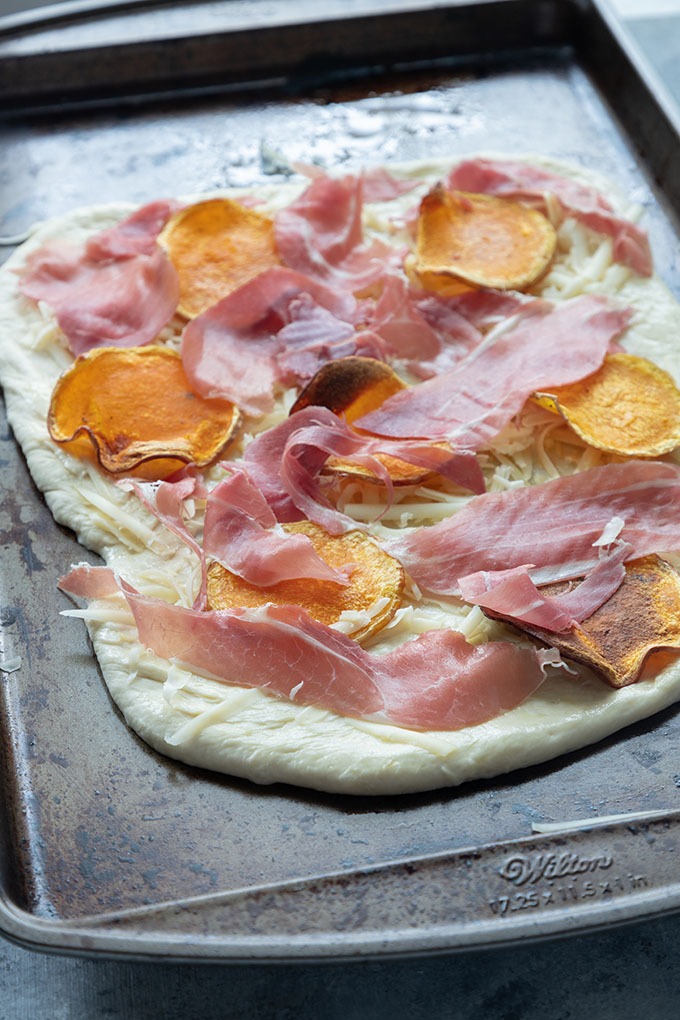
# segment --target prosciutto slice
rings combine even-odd
[[[284,264],[290,268],[331,285],[353,292],[365,290],[382,277],[386,265],[401,256],[394,249],[380,241],[365,242],[362,225],[363,187],[362,177],[333,178],[323,175],[315,178],[299,198],[275,215],[275,236],[278,251]]]
[[[631,550],[627,544],[621,542],[615,551],[602,557],[594,568],[578,586],[563,594],[551,596],[540,591],[529,576],[529,565],[498,571],[481,571],[459,579],[460,592],[463,599],[518,623],[528,623],[548,631],[563,632],[593,615],[616,591],[625,577],[624,560],[629,557]]]
[[[537,309],[549,307],[542,299],[518,292],[475,289],[466,292],[458,296],[444,299],[433,295],[419,302],[419,306],[428,320],[436,324],[440,320],[442,307],[446,316],[446,308],[462,317],[477,330],[484,333],[532,305]]]
[[[440,594],[459,594],[459,579],[477,571],[505,570],[531,562],[536,568],[559,567],[559,577],[580,577],[598,562],[593,548],[609,521],[616,516],[624,522],[620,538],[630,546],[630,558],[654,552],[670,552],[680,548],[680,467],[659,462],[630,461],[603,466],[536,485],[475,497],[450,519],[407,535],[401,535],[385,543],[387,550],[399,559],[419,586]]]
[[[290,322],[276,334],[279,347],[276,358],[279,379],[287,384],[306,383],[327,362],[349,356],[363,356],[385,361],[387,346],[380,336],[368,330],[357,331],[352,324],[339,319],[322,306],[317,304],[306,294],[292,302],[290,308]]]
[[[100,346],[136,346],[152,342],[174,314],[179,296],[179,285],[174,267],[155,239],[171,209],[169,203],[155,203],[141,209],[118,225],[97,235],[82,247],[55,241],[49,242],[30,256],[20,282],[21,293],[37,301],[45,301],[52,309],[74,355],[78,355]]]
[[[411,191],[420,185],[420,180],[405,180],[396,178],[383,167],[375,167],[364,170],[361,176],[363,192],[363,200],[368,203],[391,201]]]
[[[117,483],[122,489],[133,492],[152,514],[160,521],[162,525],[176,535],[198,558],[201,570],[201,579],[199,588],[194,601],[194,608],[205,608],[207,596],[207,578],[205,557],[201,546],[187,526],[187,520],[191,515],[189,508],[189,501],[207,498],[207,491],[202,481],[191,468],[184,468],[171,478],[158,482],[149,482],[128,478],[123,479]]]
[[[356,421],[356,427],[383,436],[446,439],[459,449],[478,451],[488,445],[493,438],[522,408],[528,397],[537,390],[578,380],[592,373],[600,366],[609,347],[627,326],[631,314],[629,310],[613,308],[602,298],[588,295],[554,306],[546,302],[533,302],[523,307],[515,324],[491,336],[453,369],[414,387],[404,389],[386,400],[379,408]]]
[[[460,633],[450,630],[431,630],[381,656],[369,652],[343,634],[317,622],[299,607],[290,606],[199,612],[142,596],[123,582],[120,586],[135,618],[141,644],[163,658],[174,660],[228,684],[262,689],[273,694],[349,717],[364,717],[422,730],[453,730],[480,724],[520,704],[541,685],[551,654],[501,641],[472,647]],[[108,597],[120,587],[110,568],[81,565],[60,581],[61,590],[86,599]]]
[[[361,330],[332,342],[328,342],[314,338],[309,344],[290,349],[284,349],[276,359],[282,378],[302,384],[307,383],[327,362],[350,356],[365,357],[384,362],[387,358],[386,344],[380,335],[369,330]]]
[[[309,538],[301,534],[288,534],[276,527],[276,519],[267,501],[244,471],[236,471],[213,489],[207,499],[203,539],[203,548],[206,556],[218,561],[230,571],[253,585],[268,586],[290,579],[309,578],[334,582],[344,585],[348,583],[346,576],[328,565],[316,552]]]
[[[421,378],[427,378],[438,372],[448,368],[482,340],[482,334],[455,308],[434,296],[426,296],[412,289],[403,277],[391,274],[385,277],[380,297],[367,317],[367,325],[381,337],[390,356],[404,362],[411,372]]]
[[[340,293],[290,269],[273,267],[241,286],[189,323],[183,333],[181,353],[184,369],[195,391],[205,397],[219,397],[229,399],[249,414],[258,415],[272,409],[275,383],[287,372],[280,365],[292,344],[323,347],[324,341],[341,342],[354,334],[351,323],[357,304],[351,295]],[[320,338],[316,329],[320,324],[322,328]]]
[[[133,491],[140,500],[165,526],[179,537],[194,551],[198,552],[200,547],[186,527],[187,509],[187,501],[196,498],[205,499],[207,492],[201,480],[194,474],[188,471],[179,473],[176,479],[168,479],[158,482],[147,482],[130,478],[122,479],[118,484],[121,488]]]
[[[413,289],[404,278],[396,275],[386,275],[380,296],[373,309],[365,315],[367,323],[386,342],[390,356],[404,362],[409,371],[418,378],[426,379],[449,370],[482,343],[485,332],[534,303],[538,309],[541,300],[516,293],[493,291],[472,291],[452,299]]]
[[[458,164],[449,175],[448,186],[453,189],[489,194],[528,202],[545,208],[545,194],[552,194],[559,202],[564,212],[594,230],[613,239],[613,259],[627,266],[642,276],[650,276],[653,268],[649,241],[646,233],[632,223],[616,217],[611,206],[601,194],[591,187],[535,166],[509,160],[471,159]]]
[[[112,258],[118,258],[142,254],[150,256],[154,253],[158,236],[171,216],[180,207],[178,202],[171,200],[158,200],[142,206],[121,222],[106,230],[99,232],[86,243],[86,252],[88,257],[96,260]]]
[[[475,458],[468,454],[459,454],[418,441],[397,442],[359,435],[327,408],[311,406],[300,410],[278,425],[255,438],[246,448],[243,464],[280,522],[294,521],[305,517],[323,526],[333,535],[358,527],[355,521],[335,509],[324,495],[318,478],[329,456],[338,456],[369,468],[390,489],[389,475],[375,455],[384,453],[439,473],[472,491],[481,492],[484,487],[484,479]]]

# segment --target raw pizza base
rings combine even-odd
[[[680,662],[669,666],[655,677],[615,691],[584,669],[575,674],[554,668],[541,688],[519,707],[481,725],[454,732],[418,732],[393,725],[340,716],[246,687],[231,687],[163,660],[142,648],[123,598],[93,603],[84,614],[106,686],[129,726],[155,750],[183,762],[262,783],[284,782],[324,791],[357,794],[396,794],[422,791],[493,776],[544,761],[588,745],[680,700]],[[83,239],[131,213],[132,206],[117,205],[82,209],[42,224],[0,271],[0,372],[11,426],[56,521],[73,529],[80,543],[95,552],[142,592],[191,604],[187,580],[195,571],[192,554],[162,528],[135,498],[91,466],[68,456],[48,438],[45,422],[54,381],[72,361],[49,310],[18,295],[16,271],[29,253],[52,237]],[[538,291],[557,301],[587,291],[609,294],[635,310],[634,318],[624,342],[629,351],[648,357],[680,380],[680,355],[671,338],[680,336],[680,309],[659,278],[641,279],[611,262],[609,243],[569,221],[561,233],[561,254]],[[477,610],[453,612],[440,602],[413,606],[372,642],[378,653],[428,627],[454,626],[475,640],[509,635]],[[391,232],[394,213],[412,206],[420,192],[414,191],[397,201],[366,209],[367,231]],[[395,174],[434,182],[448,169],[443,163],[389,168]],[[272,210],[288,201],[304,187],[304,183],[258,188]],[[611,184],[551,161],[520,157],[596,185],[613,201]]]

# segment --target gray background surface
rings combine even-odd
[[[680,943],[680,916],[576,938],[493,951],[414,960],[333,965],[265,967],[124,963],[45,957],[6,945],[0,957],[0,1015],[3,1020],[94,1020],[99,1018],[185,1020],[324,1020],[451,1020],[673,1020],[678,1014],[680,983],[677,948]]]

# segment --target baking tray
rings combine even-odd
[[[1,429],[3,546],[0,564],[0,654],[23,657],[20,671],[0,675],[0,843],[0,927],[7,937],[41,950],[179,960],[266,961],[372,957],[493,946],[649,917],[680,908],[680,713],[674,708],[577,754],[497,779],[422,795],[391,798],[329,796],[283,786],[262,787],[184,766],[156,755],[128,730],[111,704],[81,626],[58,615],[68,604],[56,590],[56,578],[83,554],[68,531],[54,524],[4,421]],[[82,2],[0,22],[0,89],[5,98],[0,156],[1,234],[16,235],[38,219],[101,200],[143,201],[162,195],[277,180],[289,159],[349,168],[383,161],[458,156],[479,150],[533,151],[574,161],[610,175],[645,208],[658,270],[679,294],[678,229],[680,195],[678,122],[672,104],[605,7],[592,3],[508,0],[472,4],[255,2],[116,5],[105,12]],[[560,831],[536,833],[532,825],[553,822]],[[572,819],[591,819],[570,830],[558,827]]]

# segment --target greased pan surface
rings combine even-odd
[[[2,658],[21,655],[22,669],[0,676],[3,804],[0,926],[6,935],[33,946],[61,951],[199,959],[302,959],[438,951],[589,928],[680,908],[674,865],[678,848],[680,714],[673,709],[580,753],[499,779],[424,795],[396,798],[339,798],[286,787],[260,787],[183,766],[154,754],[129,731],[112,707],[80,624],[58,616],[67,603],[55,588],[58,575],[84,555],[69,533],[54,524],[3,421],[2,527],[5,534],[0,563]],[[326,80],[287,72],[277,85],[222,94],[199,92],[189,71],[180,69],[173,93],[153,97],[110,79],[105,103],[72,94],[69,105],[46,109],[45,94],[3,124],[0,157],[4,235],[18,234],[33,222],[81,205],[121,199],[139,202],[165,195],[276,181],[284,158],[349,169],[368,164],[461,155],[482,150],[540,153],[576,162],[607,174],[645,206],[658,271],[678,294],[676,209],[669,162],[680,146],[663,98],[655,97],[597,9],[537,4],[521,45],[495,56],[483,45],[488,5],[458,5],[480,48],[476,57],[452,34],[446,60],[441,39],[432,40],[433,55],[395,68],[387,59],[334,68]],[[531,823],[620,815],[633,815],[631,822],[597,824],[574,833],[531,836]],[[358,53],[368,59],[365,24],[348,16],[343,28],[346,45],[356,31]],[[300,21],[292,31],[300,50],[320,37]],[[203,38],[195,35],[185,46],[200,63]],[[390,16],[408,18],[405,4]]]

